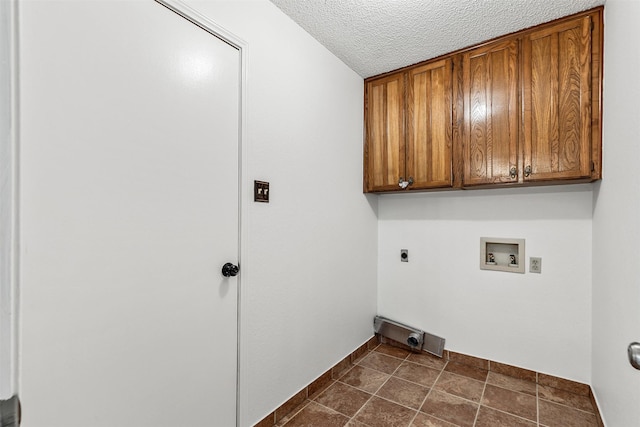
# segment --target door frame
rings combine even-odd
[[[6,46],[8,51],[3,52],[3,60],[9,60],[0,84],[8,88],[9,96],[3,102],[8,111],[8,118],[9,131],[0,142],[4,155],[0,160],[0,168],[5,171],[0,188],[0,203],[3,207],[0,222],[0,232],[2,239],[0,254],[2,261],[2,273],[0,277],[0,379],[0,399],[5,400],[18,393],[19,351],[19,212],[19,138],[18,47],[18,0],[9,0],[3,7],[6,13],[2,18],[4,23],[9,24],[5,34],[8,38]]]
[[[247,43],[235,34],[213,21],[209,17],[180,0],[153,0],[239,51],[239,69],[240,73],[239,80],[239,107],[238,115],[239,119],[238,128],[238,223],[238,265],[242,266],[241,273],[237,278],[237,345],[236,352],[237,356],[236,373],[236,426],[240,426],[241,413],[240,409],[241,395],[241,377],[243,356],[241,352],[242,308],[243,283],[247,282],[248,273],[246,265],[247,261],[247,224],[249,200],[244,200],[249,192],[244,190],[248,182],[248,158],[245,144],[246,126],[246,119],[247,55]]]

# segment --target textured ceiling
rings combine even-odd
[[[606,0],[270,0],[274,4],[355,71],[365,78],[425,60],[505,34],[529,27],[603,4]]]

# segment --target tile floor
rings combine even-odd
[[[312,395],[276,425],[290,427],[330,427],[335,426],[358,427],[502,427],[577,427],[598,426],[596,413],[588,397],[485,370],[441,359],[425,354],[416,354],[383,343],[360,358],[356,363],[321,390]]]

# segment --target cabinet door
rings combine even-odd
[[[518,77],[518,40],[514,39],[493,43],[465,53],[463,57],[463,84],[464,98],[463,161],[464,165],[463,186],[517,182],[518,156],[518,93],[517,89]]]
[[[366,87],[366,128],[365,160],[364,169],[365,192],[374,191],[385,191],[398,189],[398,182],[400,178],[407,179],[405,172],[405,143],[404,120],[404,73],[399,73],[369,82]]]
[[[591,19],[587,16],[563,23],[535,32],[524,38],[524,150],[525,180],[536,180],[588,178],[591,172],[591,102],[590,94],[591,76]]]
[[[451,163],[452,149],[452,63],[451,59],[446,59],[412,69],[408,72],[407,103],[408,114],[407,121],[407,173],[414,182],[408,189],[420,189],[440,187],[450,187],[452,183]]]

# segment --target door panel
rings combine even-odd
[[[485,184],[517,182],[517,177],[511,173],[512,169],[518,171],[518,126],[517,91],[518,73],[517,69],[518,43],[516,39],[492,44],[464,53],[463,64],[465,104],[464,109],[464,133],[463,137],[464,167],[463,185],[467,186]]]
[[[525,174],[525,180],[588,178],[591,174],[591,100],[590,96],[591,78],[591,17],[583,17],[530,34],[524,40],[524,66],[525,144],[524,148],[525,166],[531,170]]]
[[[452,185],[451,163],[452,143],[452,63],[450,58],[413,69],[408,72],[408,137],[407,174],[415,181],[408,189],[417,189],[447,187]]]
[[[407,179],[405,175],[405,146],[404,115],[404,73],[399,73],[367,83],[366,91],[367,95],[367,143],[365,151],[365,161],[369,167],[365,167],[365,191],[376,191],[393,190],[398,188],[398,182],[401,177]]]
[[[238,263],[238,165],[239,51],[153,1],[137,2],[67,2],[25,2],[21,7],[21,301],[21,391],[25,427],[176,426],[235,426],[237,338],[237,278],[222,278],[220,268],[227,261]]]

